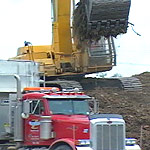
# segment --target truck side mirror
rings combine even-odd
[[[23,102],[23,111],[21,115],[23,119],[24,118],[25,119],[29,117],[30,109],[30,101],[26,100],[24,101]]]

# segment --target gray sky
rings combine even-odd
[[[50,7],[51,0],[0,0],[0,18],[1,22],[0,27],[0,50],[1,52],[0,59],[7,59],[11,57],[16,56],[17,48],[23,46],[25,40],[30,42],[34,45],[47,45],[51,44],[51,5]],[[117,66],[112,69],[113,70],[108,72],[109,75],[113,75],[114,73],[118,73],[124,76],[128,76],[146,71],[150,71],[150,43],[149,39],[150,29],[149,31],[150,23],[150,0],[130,0],[132,1],[130,13],[129,17],[129,21],[135,25],[134,30],[142,36],[138,36],[133,32],[131,27],[128,28],[128,34],[118,36],[115,41],[116,45],[117,57]]]

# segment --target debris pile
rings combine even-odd
[[[120,89],[108,88],[99,88],[89,91],[85,91],[88,95],[96,97],[100,102],[100,113],[111,113],[118,114],[122,115],[126,122],[126,125],[127,137],[132,137],[137,139],[138,143],[142,145],[142,150],[149,150],[150,146],[150,142],[149,144],[150,138],[150,73],[146,72],[135,76],[137,78],[141,81],[143,86],[142,91],[135,92],[133,91],[125,91]]]

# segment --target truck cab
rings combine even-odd
[[[23,141],[24,145],[33,147],[35,146],[39,147],[44,146],[49,147],[54,150],[61,145],[65,146],[71,149],[75,149],[76,146],[82,146],[89,147],[90,142],[89,139],[89,113],[90,115],[88,101],[91,98],[82,92],[62,92],[55,90],[58,92],[53,92],[50,88],[49,92],[48,89],[44,91],[40,92],[36,91],[33,92],[33,88],[27,89],[29,90],[25,90],[23,96],[21,100],[23,105],[23,113],[22,113],[24,129],[23,130]]]

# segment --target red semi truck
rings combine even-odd
[[[18,89],[17,95],[10,95],[9,106],[9,112],[3,112],[4,113],[9,113],[9,122],[7,123],[2,120],[1,118],[0,123],[5,127],[5,131],[0,137],[0,150],[9,149],[38,149],[61,150],[140,150],[140,147],[134,143],[134,139],[130,139],[126,140],[125,134],[125,123],[123,119],[120,115],[106,114],[98,114],[90,115],[89,106],[89,101],[90,97],[81,92],[76,89],[70,92],[63,92],[56,88],[46,88],[42,87],[34,88],[29,87],[24,89],[23,93],[19,90],[20,84],[19,77],[15,76],[17,80]],[[1,111],[0,117],[2,115]],[[126,145],[127,140],[128,142]]]

